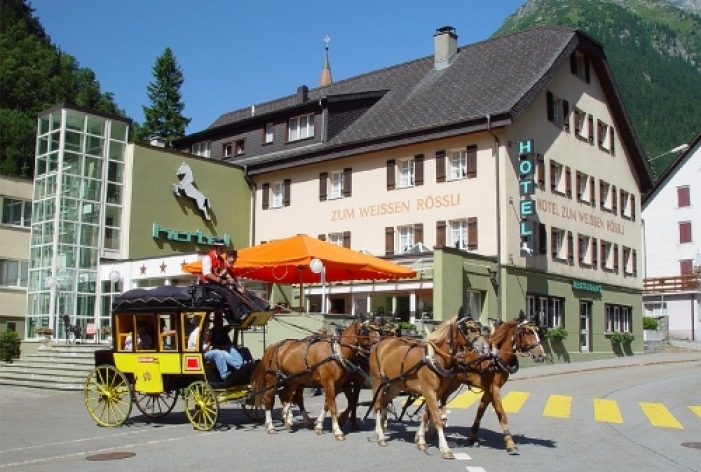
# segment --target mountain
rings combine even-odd
[[[505,20],[493,37],[545,24],[567,26],[580,29],[599,41],[603,45],[616,82],[638,138],[655,175],[659,176],[676,156],[672,154],[660,155],[681,144],[690,142],[701,129],[701,114],[698,109],[701,99],[701,0],[530,0]]]

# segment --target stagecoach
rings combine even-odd
[[[246,363],[236,374],[234,382],[222,383],[215,367],[204,360],[200,337],[214,313],[227,313],[226,302],[215,293],[208,290],[206,285],[193,285],[185,287],[165,286],[150,289],[129,290],[114,300],[112,310],[113,348],[95,352],[95,367],[86,378],[84,389],[84,402],[90,415],[99,426],[118,427],[128,419],[134,405],[145,416],[151,419],[162,418],[172,411],[179,396],[183,397],[186,416],[195,429],[207,431],[217,423],[220,403],[237,402],[248,417],[256,421],[263,420],[263,412],[255,407],[251,400],[249,378],[255,362]],[[243,347],[245,332],[256,327],[264,327],[273,315],[273,311],[255,311],[239,322],[228,319],[234,345]]]

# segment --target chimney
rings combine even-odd
[[[434,35],[434,66],[435,70],[440,70],[446,68],[451,64],[457,53],[457,35],[454,28],[450,26],[446,26],[437,29]]]
[[[308,87],[304,85],[303,85],[297,88],[297,103],[304,103],[309,100],[308,99]]]

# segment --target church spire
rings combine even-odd
[[[325,57],[320,79],[319,86],[321,87],[329,85],[333,82],[332,79],[330,65],[328,55],[329,43],[331,39],[328,35],[322,40],[326,43],[325,50]]]

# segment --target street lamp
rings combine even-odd
[[[321,274],[322,292],[321,312],[326,314],[326,294],[325,285],[326,281],[325,272],[325,267],[322,261],[317,258],[313,258],[315,259],[311,260],[309,266],[312,272],[316,274]]]

